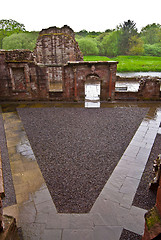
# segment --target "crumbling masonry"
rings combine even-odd
[[[16,50],[8,51],[0,50],[0,100],[55,100],[74,101],[85,100],[85,90],[84,90],[86,81],[98,82],[99,80],[101,87],[100,100],[113,100],[115,96],[115,84],[116,78],[117,62],[84,62],[82,54],[79,49],[78,43],[75,40],[75,36],[73,30],[67,26],[60,28],[53,27],[42,30],[39,34],[34,52],[27,50]]]

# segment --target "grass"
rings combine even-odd
[[[103,56],[85,56],[83,57],[84,61],[110,61],[111,59],[107,57]]]
[[[119,63],[117,67],[117,71],[120,72],[150,72],[148,71],[157,72],[161,72],[161,57],[145,56],[119,56],[111,59],[106,57],[100,56],[84,56],[84,61],[107,61],[111,60],[112,61],[118,61]]]

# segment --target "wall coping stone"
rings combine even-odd
[[[110,65],[114,64],[118,64],[118,62],[116,61],[68,61],[67,64],[70,65],[76,65],[83,64],[81,65],[90,64],[91,65],[100,64],[104,65],[105,64],[110,64]]]

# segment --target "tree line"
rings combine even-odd
[[[76,38],[82,51],[84,55],[100,55],[104,56],[113,57],[120,55],[142,55],[161,56],[161,25],[155,23],[149,24],[141,29],[140,34],[136,28],[136,24],[134,21],[128,20],[117,26],[116,29],[111,30],[109,29],[102,33],[96,32],[88,32],[85,30],[76,33]]]
[[[120,55],[142,55],[161,56],[161,25],[156,23],[150,24],[142,28],[139,33],[134,21],[128,20],[119,25],[114,29],[108,29],[103,32],[99,32],[82,30],[75,33],[77,41],[84,56],[85,55],[97,55],[110,57],[114,57]],[[0,20],[0,48],[5,50],[14,49],[28,49],[33,50],[35,46],[38,35],[38,32],[35,31],[31,32],[26,31],[25,26],[11,19],[7,20],[2,19],[4,20]]]

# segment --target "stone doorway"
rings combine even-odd
[[[87,81],[85,84],[85,107],[91,107],[89,108],[94,107],[100,107],[100,98],[101,86],[100,81],[96,80],[98,81],[94,80],[96,81]]]

